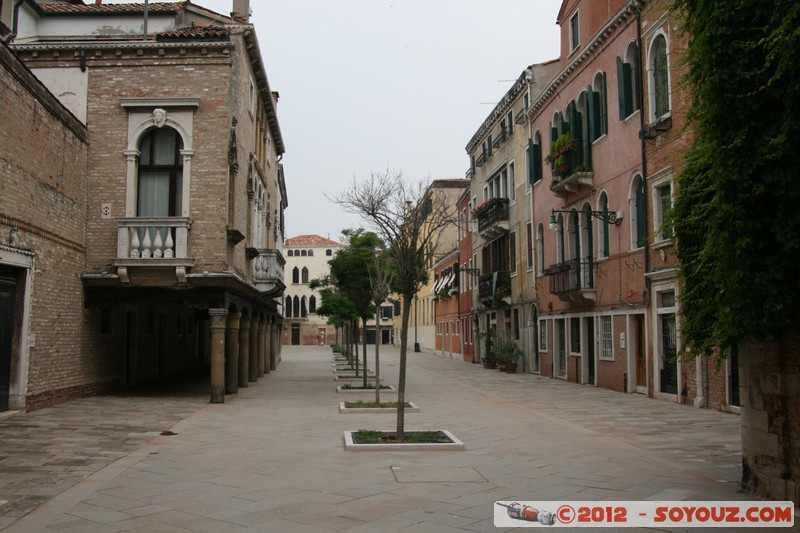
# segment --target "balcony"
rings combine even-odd
[[[496,308],[501,300],[510,305],[511,287],[511,276],[509,271],[497,271],[489,274],[481,275],[479,279],[479,297],[482,303],[490,308]]]
[[[493,140],[492,145],[493,149],[498,149],[507,141],[510,136],[505,128],[502,128],[497,136]]]
[[[478,231],[486,240],[490,240],[508,231],[509,227],[509,202],[508,198],[500,197],[488,200],[476,208],[473,213],[478,222]]]
[[[180,217],[132,217],[117,219],[118,229],[118,245],[117,258],[113,263],[122,282],[129,283],[128,269],[132,267],[157,268],[174,268],[179,282],[185,283],[187,270],[195,265],[196,261],[188,256],[188,238],[192,219]]]
[[[596,291],[594,281],[594,262],[590,259],[576,259],[556,264],[545,270],[550,280],[550,292],[564,301],[583,302],[596,300]]]
[[[591,143],[587,140],[572,140],[564,143],[560,148],[555,148],[547,158],[547,162],[552,164],[553,180],[550,187],[556,196],[565,197],[570,193],[578,193],[581,187],[591,188],[593,184],[593,175],[591,157]]]
[[[247,248],[248,255],[251,259],[251,271],[253,282],[263,298],[272,298],[281,295],[285,289],[284,276],[284,270],[285,260],[280,252],[275,249],[265,249]]]

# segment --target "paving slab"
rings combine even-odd
[[[208,404],[207,377],[170,387],[88,398],[37,411],[0,418],[0,503],[0,530],[19,532],[60,531],[211,531],[317,531],[375,532],[380,531],[500,531],[492,525],[494,500],[755,500],[738,489],[741,441],[738,416],[526,374],[503,374],[445,356],[409,352],[406,399],[427,407],[406,420],[406,430],[445,427],[466,444],[459,452],[383,451],[366,454],[344,451],[343,431],[391,427],[391,420],[367,414],[340,415],[329,347],[285,347],[280,368],[226,398],[225,404]],[[394,347],[381,347],[381,371],[387,384],[396,385],[400,354]]]

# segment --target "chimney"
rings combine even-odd
[[[99,5],[102,4],[102,0],[95,0],[95,4]]]
[[[10,30],[13,28],[13,2],[9,0],[8,1],[0,2],[0,21],[4,25]],[[2,34],[1,30],[0,34]]]
[[[232,8],[231,17],[240,22],[249,22],[251,12],[250,7],[250,0],[233,0],[232,4]]]

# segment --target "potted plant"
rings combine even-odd
[[[493,352],[488,352],[483,355],[482,360],[483,367],[488,369],[492,369],[496,368],[497,362],[497,355]]]
[[[504,370],[508,373],[516,373],[518,363],[522,353],[516,343],[507,341],[497,353],[497,360],[502,363]]]
[[[495,368],[497,363],[496,353],[493,348],[494,342],[493,343],[494,331],[490,329],[479,333],[479,341],[481,338],[484,342],[484,347],[483,354],[481,358],[484,368]]]

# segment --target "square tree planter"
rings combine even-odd
[[[339,407],[339,412],[344,414],[359,413],[396,413],[398,408],[390,407],[347,407],[345,404],[349,402],[340,402]],[[416,413],[420,412],[420,408],[412,402],[407,402],[408,404],[403,411],[406,413]]]
[[[440,430],[416,430],[406,431],[406,435],[419,432],[435,432],[443,434],[449,442],[425,443],[390,443],[368,444],[357,444],[353,442],[353,434],[358,431],[344,431],[344,443],[346,451],[461,451],[465,450],[465,444],[448,431],[439,429]],[[381,432],[390,434],[395,432],[392,430],[381,430]]]

